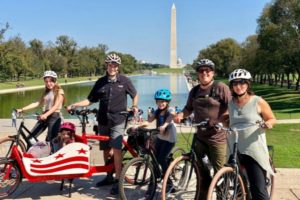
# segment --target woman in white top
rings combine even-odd
[[[63,90],[57,82],[57,74],[53,71],[45,71],[43,77],[44,79],[45,89],[39,101],[37,101],[17,110],[18,113],[26,111],[43,105],[43,112],[38,118],[39,120],[34,127],[31,132],[31,136],[37,137],[48,127],[48,131],[46,141],[51,141],[58,135],[59,129],[61,122],[61,116],[60,111],[65,100],[64,94]]]

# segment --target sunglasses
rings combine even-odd
[[[232,81],[232,85],[234,86],[246,84],[247,83],[246,80],[242,79],[240,80]]]
[[[212,71],[210,68],[202,68],[198,70],[198,73],[202,73],[201,74],[205,72],[208,73]]]

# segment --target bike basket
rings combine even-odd
[[[131,146],[140,148],[144,149],[150,147],[147,147],[147,141],[151,140],[150,141],[150,145],[152,145],[155,141],[156,136],[155,136],[149,132],[149,130],[141,128],[138,129],[133,131],[129,129],[127,132],[127,133],[129,136],[127,141]]]

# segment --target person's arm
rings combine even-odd
[[[132,110],[134,113],[138,113],[138,101],[139,97],[137,93],[132,99]]]
[[[40,114],[40,119],[42,120],[46,120],[48,116],[49,116],[56,111],[59,107],[59,106],[63,104],[64,96],[63,94],[58,94],[57,98],[56,99],[55,104],[46,112],[41,115]]]
[[[32,103],[22,108],[18,109],[17,110],[18,113],[20,113],[37,107],[41,104],[40,103],[39,101]]]
[[[187,118],[185,117],[191,116],[189,115],[193,112],[191,111],[190,111],[185,108],[184,107],[183,111],[176,114],[175,114],[174,118],[174,122],[176,123],[180,123],[182,119]]]
[[[68,111],[72,109],[73,108],[80,107],[84,107],[88,106],[92,104],[92,102],[91,102],[87,99],[80,101],[72,104],[68,106],[67,105],[67,109]]]
[[[270,106],[269,105],[264,99],[260,98],[260,99],[258,103],[259,108],[258,108],[260,111],[264,121],[265,121],[266,128],[268,129],[272,129],[273,127],[276,123],[276,119]]]
[[[175,110],[173,113],[173,111],[171,112],[170,113],[165,122],[162,126],[158,127],[158,128],[160,132],[160,134],[164,134],[166,133],[166,129],[171,122],[172,122],[174,117],[175,117]]]

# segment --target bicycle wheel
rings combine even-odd
[[[190,157],[188,156],[179,156],[170,164],[164,177],[161,194],[162,200],[171,199],[198,199],[199,194],[197,191],[200,186],[200,173],[199,168],[196,162],[191,162]]]
[[[185,153],[185,150],[184,149],[179,147],[174,147],[176,148],[173,148],[171,152],[173,159],[174,159],[180,156]]]
[[[222,199],[233,199],[234,191],[234,181],[236,177],[236,175],[231,167],[222,167],[224,168],[220,169],[214,177],[209,187],[208,193],[207,200]],[[244,184],[241,176],[238,174],[237,184],[237,188],[236,192],[235,197],[234,199],[239,200],[246,200],[246,194]]]
[[[0,198],[3,198],[8,196],[12,194],[18,187],[21,181],[21,177],[22,178],[20,170],[18,166],[15,162],[10,162],[5,158],[0,158]]]
[[[8,137],[10,136],[0,139],[0,158],[9,157],[11,152],[12,145],[16,142],[16,139],[12,137]],[[18,146],[20,151],[22,152],[26,152],[26,147],[23,141],[19,140],[19,144]]]
[[[119,188],[120,198],[123,200],[140,199],[144,199],[148,200],[153,199],[155,194],[156,188],[157,183],[152,164],[147,160],[143,158],[139,157],[133,159],[126,164],[122,170],[119,180]]]

